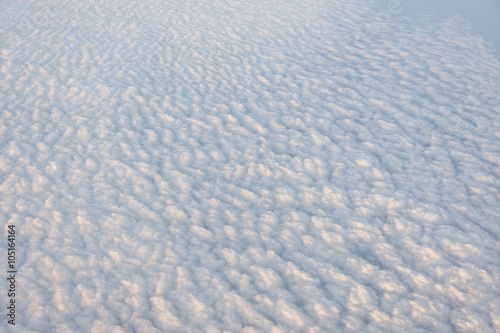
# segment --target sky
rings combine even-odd
[[[443,0],[439,1],[423,0],[402,0],[401,5],[403,8],[402,14],[411,17],[427,15],[434,15],[441,18],[451,15],[458,15],[466,19],[472,25],[476,32],[480,34],[486,40],[493,43],[497,58],[500,57],[500,2],[496,0],[481,0],[477,1],[463,0]]]
[[[476,24],[471,13],[446,14],[436,9],[411,11],[408,3],[316,0],[195,1],[67,0],[0,1],[0,219],[2,223],[1,250],[7,252],[8,226],[16,226],[16,296],[8,296],[7,255],[1,261],[4,283],[0,283],[0,307],[4,309],[15,299],[16,327],[2,314],[0,331],[15,332],[500,332],[500,61],[491,41]]]

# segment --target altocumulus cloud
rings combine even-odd
[[[500,330],[499,203],[500,64],[489,47],[460,16],[421,24],[395,16],[380,32],[360,41],[354,32],[364,27],[375,9],[359,1],[338,2],[313,0],[305,4],[280,0],[243,2],[177,1],[162,2],[108,1],[61,2],[56,5],[46,1],[0,4],[0,219],[18,227],[18,332],[217,332],[222,330],[248,332],[357,332],[361,331],[414,332],[492,332]],[[1,296],[0,304],[4,309],[8,298]],[[0,327],[9,326],[4,317]]]

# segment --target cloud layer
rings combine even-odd
[[[366,3],[313,0],[306,5],[295,1],[145,1],[64,1],[57,2],[0,3],[0,217],[4,224],[16,224],[19,231],[19,332],[237,332],[358,332],[362,331],[413,332],[492,332],[500,330],[500,192],[500,121],[500,64],[484,41],[458,16],[424,25],[395,16],[376,33],[364,29],[375,13]],[[6,306],[6,297],[0,297],[0,306]]]

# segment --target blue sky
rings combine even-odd
[[[477,1],[465,0],[444,0],[440,1],[424,0],[402,0],[401,3],[403,7],[403,14],[408,16],[423,15],[435,15],[441,18],[451,15],[459,15],[471,22],[476,30],[486,39],[494,44],[498,56],[500,56],[500,2],[496,0],[481,0]]]

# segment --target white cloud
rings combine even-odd
[[[359,1],[341,2],[312,1],[306,5],[293,2],[259,0],[250,3],[224,2],[106,3],[88,1],[57,6],[4,3],[0,14],[0,219],[18,227],[18,258],[20,301],[18,316],[20,331],[158,332],[213,331],[272,332],[395,331],[492,332],[499,329],[499,186],[498,110],[500,105],[500,63],[487,43],[459,16],[439,20],[406,18],[401,12],[379,31],[356,41],[355,36],[370,21],[377,9]]]

